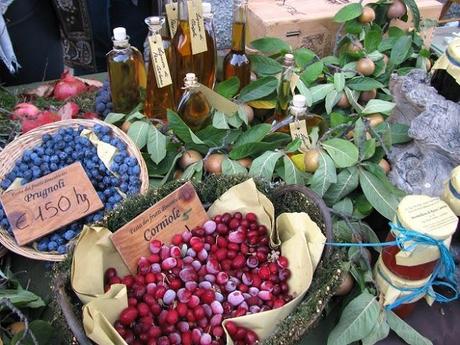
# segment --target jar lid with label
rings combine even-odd
[[[456,80],[459,85],[460,83],[460,38],[452,41],[448,46],[445,53],[437,60],[433,67],[433,71],[440,70],[445,70]]]
[[[443,193],[442,198],[450,207],[454,213],[458,216],[460,216],[460,165],[452,171],[450,179],[445,184]]]

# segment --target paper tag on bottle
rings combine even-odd
[[[187,2],[189,18],[189,22],[191,39],[192,51],[193,55],[199,54],[207,51],[207,46],[205,29],[203,16],[202,13],[202,0],[188,0]]]
[[[171,39],[175,34],[177,30],[178,24],[178,16],[177,3],[170,3],[165,5],[166,13],[169,27],[171,36]]]
[[[149,36],[150,52],[152,62],[152,66],[154,70],[158,88],[162,88],[172,84],[172,80],[170,71],[165,51],[163,45],[162,39],[160,35],[152,35],[154,36]]]
[[[303,152],[304,152],[308,151],[311,144],[310,139],[308,133],[306,122],[305,120],[300,120],[302,121],[296,121],[290,124],[290,130],[291,136],[293,140],[300,139],[302,143],[300,148],[299,150]]]

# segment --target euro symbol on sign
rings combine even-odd
[[[186,221],[190,218],[189,215],[192,210],[192,208],[189,209],[183,212],[182,216],[182,220],[185,221]]]

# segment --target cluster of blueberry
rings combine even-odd
[[[98,114],[100,118],[105,118],[112,110],[112,102],[111,98],[110,85],[108,80],[104,80],[102,88],[100,88],[96,96],[96,98],[95,109]]]
[[[123,194],[132,195],[139,193],[141,185],[140,176],[140,167],[136,158],[129,156],[126,144],[119,139],[113,136],[109,127],[97,124],[93,129],[100,140],[116,147],[118,151],[109,170],[98,156],[96,147],[85,137],[80,135],[84,127],[60,129],[55,135],[45,134],[42,138],[42,144],[24,152],[22,158],[18,160],[13,168],[0,183],[1,188],[6,190],[17,178],[21,178],[23,185],[57,170],[79,161],[82,165],[105,206],[104,210],[99,211],[84,218],[51,234],[40,239],[36,248],[41,251],[56,251],[61,254],[67,253],[67,243],[78,235],[82,228],[83,224],[100,221],[103,217],[105,211],[109,211],[115,208],[123,199]],[[0,227],[6,229],[11,233],[11,227],[0,204]]]

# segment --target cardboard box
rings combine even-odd
[[[268,36],[280,38],[291,44],[293,48],[305,47],[313,50],[320,56],[325,56],[331,53],[335,42],[335,37],[339,24],[333,22],[333,18],[337,11],[348,3],[357,2],[359,0],[287,0],[283,2],[282,0],[251,0],[249,4],[248,22],[249,26],[249,42],[255,39]],[[438,19],[442,8],[442,4],[436,0],[418,0],[417,3],[421,11],[422,18],[433,18]],[[363,2],[365,3],[376,2],[371,0]]]

